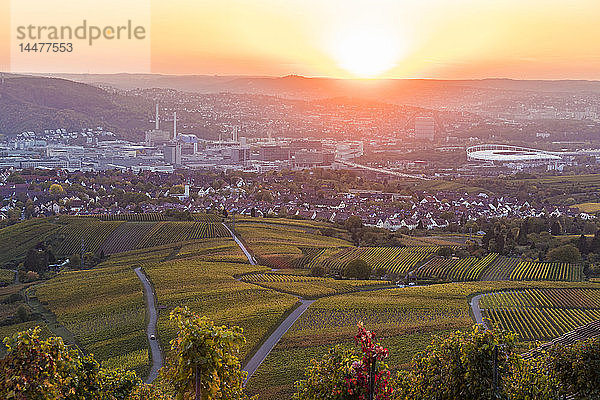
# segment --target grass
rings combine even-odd
[[[6,269],[0,269],[0,286],[7,285],[13,283],[15,280],[15,271]]]

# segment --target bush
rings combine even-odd
[[[506,375],[510,369],[515,338],[514,334],[495,330],[486,330],[477,324],[472,330],[465,332],[454,332],[447,336],[437,336],[424,352],[418,354],[414,357],[408,370],[399,373],[395,399],[434,399],[443,400],[466,399],[490,399],[505,398],[504,381],[500,378],[494,385],[494,363],[496,362],[499,377]]]
[[[363,260],[359,259],[350,261],[344,268],[343,271],[343,276],[347,278],[362,279],[369,279],[371,272],[371,266]]]
[[[321,265],[313,265],[310,270],[310,276],[317,277],[321,277],[325,276],[326,271],[325,270]]]
[[[554,262],[573,263],[577,263],[581,261],[581,254],[578,248],[570,244],[565,245],[561,246],[549,250],[546,256],[548,260]]]
[[[567,347],[558,345],[552,348],[548,351],[547,358],[547,362],[549,373],[558,381],[562,396],[572,396],[577,399],[595,399],[600,398],[600,336],[586,341],[582,341]]]

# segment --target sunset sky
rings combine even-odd
[[[600,2],[596,0],[425,0],[413,1],[391,0],[178,0],[163,1],[151,0],[150,70],[155,73],[184,74],[304,75],[349,78],[445,78],[450,79],[491,77],[573,79],[600,79]],[[144,72],[146,65],[138,67],[125,62],[129,49],[111,52],[111,68],[125,72]],[[106,18],[124,17],[135,19],[134,10],[126,17],[120,8],[114,6],[104,12]],[[43,14],[45,18],[61,24],[61,7],[56,7],[56,3],[71,3],[59,0],[54,2],[54,15]],[[101,14],[95,11],[86,17],[91,20]],[[30,5],[43,0],[19,0]],[[98,6],[96,1],[77,1],[81,3]]]

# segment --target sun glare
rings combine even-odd
[[[357,77],[364,78],[375,78],[391,69],[398,63],[400,56],[399,38],[397,34],[381,27],[369,26],[359,26],[350,28],[337,34],[334,41],[331,44],[331,52],[333,57],[340,67]]]

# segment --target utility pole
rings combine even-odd
[[[499,346],[495,345],[493,351],[493,392],[495,395],[498,391],[498,347]]]
[[[84,238],[82,238],[81,241],[81,248],[80,261],[80,265],[81,269],[84,269],[84,259],[85,249]]]
[[[369,400],[373,400],[374,398],[375,384],[375,376],[376,358],[374,357],[372,361],[370,366],[369,383]]]
[[[195,398],[196,400],[200,400],[201,398],[201,383],[200,374],[200,370],[197,365],[195,368]]]

